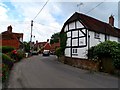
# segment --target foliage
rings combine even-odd
[[[15,61],[13,62],[18,62],[19,61],[25,57],[25,53],[23,51],[19,50],[18,49],[17,54],[15,54],[12,52],[7,53],[7,55],[13,59]]]
[[[61,52],[62,48],[60,47],[56,49],[55,53],[59,58],[62,54],[62,50]]]
[[[6,81],[8,79],[9,75],[9,70],[10,72],[8,65],[4,64],[2,64],[2,83]]]
[[[64,32],[65,33],[60,33],[60,44],[62,55],[64,55],[64,53],[66,45],[67,38],[67,34]]]
[[[97,59],[98,60],[105,57],[109,57],[113,59],[113,63],[116,68],[119,69],[120,69],[120,43],[118,43],[114,41],[106,41],[104,42],[103,42],[99,44],[98,45],[93,47],[88,50],[89,54],[88,52],[88,57],[90,57],[92,59]]]
[[[14,51],[14,48],[9,46],[3,46],[1,47],[0,48],[1,50],[2,48],[2,53],[7,53],[12,51],[13,49]]]
[[[23,42],[24,46],[25,53],[26,52],[30,52],[30,43],[26,42]]]
[[[2,63],[8,66],[9,68],[10,69],[11,69],[14,63],[13,59],[12,59],[8,56],[6,54],[2,54]]]
[[[5,54],[0,53],[2,54],[2,82],[4,82],[8,79],[9,73],[9,72],[11,69],[14,63],[14,62],[10,57]]]
[[[59,41],[60,33],[58,32],[59,33],[55,33],[51,36],[50,43],[51,44],[60,42]]]
[[[19,61],[25,57],[25,53],[22,51],[17,51],[17,60]]]

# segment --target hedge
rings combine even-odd
[[[99,60],[101,58],[108,57],[113,59],[113,63],[116,69],[120,69],[120,43],[118,43],[114,41],[107,41],[103,42],[97,45],[97,46],[92,47],[87,51],[90,52],[86,55],[91,59],[96,60]]]
[[[15,48],[8,46],[2,46],[1,48],[0,46],[0,50],[2,50],[2,53],[7,53],[13,51]]]

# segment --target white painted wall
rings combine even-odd
[[[78,56],[74,55],[71,57],[78,58],[82,58],[87,59],[86,52],[87,54],[87,47],[83,47],[85,48],[78,48],[77,52],[78,51],[77,55],[78,53]]]
[[[76,23],[77,28],[84,28],[84,27],[78,20]]]
[[[66,25],[64,29],[64,32],[68,31],[68,25]]]
[[[100,33],[100,39],[96,39],[94,34],[96,33],[92,31],[89,31],[90,39],[89,43],[90,41],[90,47],[94,46],[100,43],[100,42],[104,42],[105,40],[105,35]]]
[[[75,29],[75,22],[71,23],[69,25],[69,29]]]
[[[70,48],[66,48],[65,51],[65,56],[70,57],[70,51],[71,53]]]
[[[114,41],[118,42],[118,37],[116,37],[110,36],[110,41]]]

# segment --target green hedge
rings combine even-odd
[[[15,48],[8,46],[2,46],[1,48],[0,46],[0,50],[2,50],[2,53],[7,53],[13,51]]]
[[[11,52],[7,53],[7,55],[11,57],[14,61],[14,62],[18,62],[19,61],[25,57],[25,53],[22,51],[18,50],[16,55]]]
[[[8,66],[9,68],[10,69],[11,69],[14,63],[14,60],[10,58],[10,57],[5,54],[2,54],[2,63]]]
[[[93,47],[88,50],[89,53],[87,55],[90,59],[97,60],[101,59],[102,58],[108,57],[113,59],[113,63],[116,68],[119,69],[120,69],[120,43],[118,43],[114,41],[106,41],[104,42],[103,42],[99,44],[98,45]]]
[[[2,54],[2,82],[4,82],[8,79],[9,73],[14,63],[14,62],[10,57],[5,54]],[[1,54],[0,53],[0,55],[1,55]]]

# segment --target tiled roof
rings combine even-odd
[[[6,40],[15,39],[19,39],[16,37],[22,37],[23,39],[23,33],[11,33],[7,31],[3,32],[2,32],[1,36],[2,34],[2,40]],[[1,38],[0,37],[0,39],[1,39]]]
[[[65,23],[63,27],[61,32],[65,31],[64,30],[65,25],[76,20],[78,20],[88,29],[92,31],[93,31],[106,34],[113,36],[120,37],[120,29],[112,27],[110,24],[106,23],[91,17],[84,14],[79,13],[75,12]]]

